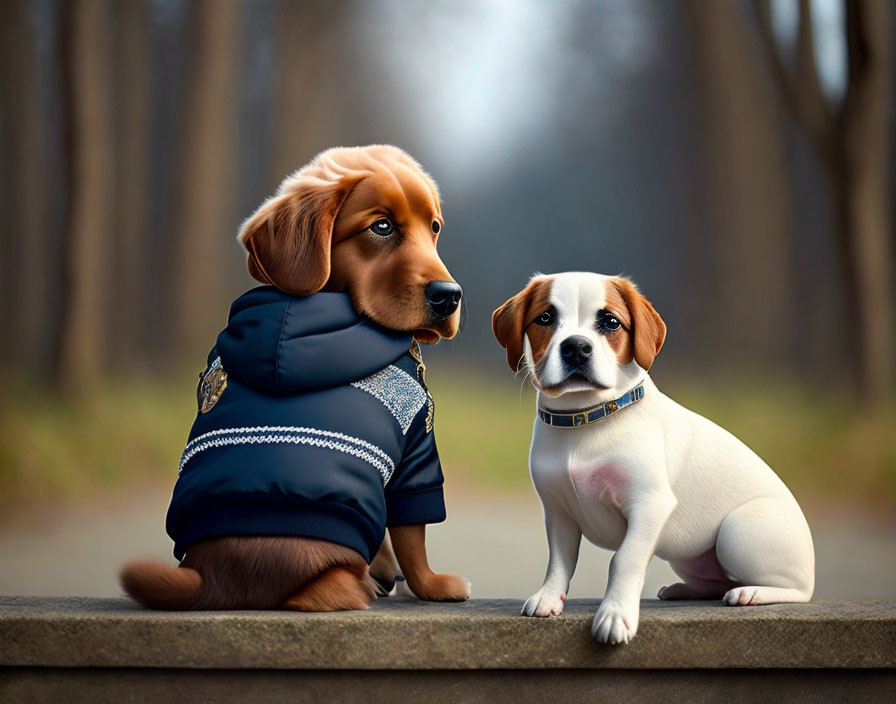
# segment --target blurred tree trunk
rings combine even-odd
[[[0,51],[2,55],[2,105],[4,166],[3,171],[5,197],[2,236],[2,305],[4,325],[2,356],[4,361],[35,375],[45,372],[50,355],[46,351],[51,319],[47,277],[48,229],[44,193],[46,144],[44,135],[45,121],[41,101],[34,28],[30,19],[31,4],[25,0],[5,0],[0,6]]]
[[[326,133],[331,121],[326,115],[332,107],[331,83],[320,68],[327,58],[326,53],[330,39],[327,30],[344,19],[345,3],[322,0],[311,0],[304,2],[283,0],[279,3],[275,35],[277,80],[272,107],[274,146],[271,162],[271,182],[274,187],[289,173],[302,166],[327,144]]]
[[[891,243],[892,233],[888,193],[891,138],[893,66],[890,51],[890,6],[887,0],[854,0],[845,3],[848,56],[848,82],[840,105],[832,106],[822,91],[815,54],[810,0],[800,0],[795,69],[789,70],[775,39],[767,0],[756,0],[760,25],[782,94],[797,123],[815,147],[825,168],[835,213],[838,239],[848,300],[849,323],[838,329],[850,333],[856,361],[853,373],[857,392],[871,403],[889,399],[893,387],[896,344],[894,337],[894,290]]]
[[[77,390],[97,380],[103,364],[103,343],[111,333],[108,326],[109,259],[112,248],[112,228],[114,205],[112,126],[110,27],[109,7],[106,0],[71,0],[63,4],[60,33],[62,44],[60,55],[63,80],[67,197],[67,222],[63,252],[64,271],[61,331],[57,357],[56,382],[65,390]]]
[[[847,33],[849,52],[849,87],[836,128],[843,146],[843,155],[836,170],[842,210],[845,214],[840,232],[851,284],[854,289],[859,323],[861,366],[859,373],[859,388],[865,398],[887,400],[893,388],[896,347],[894,343],[894,289],[891,246],[893,233],[889,197],[890,175],[893,68],[891,52],[891,7],[887,0],[855,0],[847,4]]]
[[[713,232],[698,234],[697,247],[709,261],[702,265],[711,267],[707,284],[715,301],[708,307],[702,299],[698,303],[700,316],[719,315],[706,327],[719,332],[711,344],[712,356],[722,354],[743,364],[765,366],[785,364],[796,356],[798,344],[793,327],[795,288],[790,191],[774,92],[766,84],[753,56],[748,34],[743,31],[744,12],[735,3],[693,0],[688,5],[695,32],[695,44],[702,82],[706,167],[706,206],[712,220]]]
[[[179,152],[177,222],[171,255],[170,318],[172,329],[172,359],[177,360],[206,351],[225,321],[217,314],[227,291],[226,248],[235,247],[236,230],[233,226],[233,210],[237,170],[235,145],[239,95],[236,90],[238,69],[241,3],[237,0],[197,0],[189,5],[189,24],[195,53],[188,82],[186,111]]]
[[[116,6],[117,16],[117,84],[119,115],[116,125],[118,192],[115,262],[115,305],[112,310],[115,320],[116,333],[112,351],[117,364],[132,367],[134,363],[145,364],[145,314],[148,305],[149,215],[151,148],[151,120],[154,113],[151,100],[150,55],[149,36],[150,18],[146,0],[129,0]]]

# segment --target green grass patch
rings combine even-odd
[[[75,398],[65,399],[38,387],[7,383],[0,409],[0,501],[80,496],[96,489],[111,489],[166,477],[175,478],[178,460],[195,413],[195,399],[189,385],[130,380],[107,383]]]
[[[428,372],[427,380],[435,401],[435,429],[440,456],[445,474],[449,479],[460,474],[464,481],[502,490],[519,490],[531,486],[528,467],[528,457],[535,410],[535,392],[528,383],[522,388],[519,382],[498,380],[482,375],[461,374],[440,370]]]
[[[679,402],[709,418],[736,435],[761,456],[797,494],[808,493],[835,503],[850,503],[883,510],[896,509],[896,403],[891,402],[875,409],[836,394],[820,394],[804,387],[781,381],[717,388],[695,385],[679,379],[665,390]]]
[[[0,406],[0,502],[86,495],[97,489],[109,490],[154,481],[175,481],[177,464],[196,410],[192,376],[173,381],[114,380],[76,399],[63,400],[47,391],[7,380]],[[663,388],[675,399],[733,432],[765,459],[800,497],[810,495],[840,503],[889,510],[896,508],[896,404],[872,412],[837,398],[778,381],[738,386],[700,386],[683,377]],[[529,491],[527,459],[534,415],[534,392],[513,379],[440,368],[431,370],[428,379],[436,401],[436,432],[446,476],[462,485],[502,491]]]
[[[705,416],[739,437],[764,459],[797,494],[884,510],[896,509],[896,403],[872,411],[840,396],[815,393],[804,387],[778,379],[747,385],[701,385],[681,376],[661,389],[681,404]],[[430,382],[436,401],[436,425],[440,452],[447,475],[458,473],[466,478],[498,489],[515,490],[530,486],[527,459],[535,408],[535,393],[528,385],[521,393],[518,382],[503,383],[484,376],[463,375],[440,369],[431,374]]]

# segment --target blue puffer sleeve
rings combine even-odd
[[[426,432],[427,405],[423,405],[409,429],[404,453],[399,464],[385,489],[387,513],[386,526],[395,526],[444,522],[446,515],[443,488],[444,480],[433,431]]]

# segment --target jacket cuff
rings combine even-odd
[[[401,494],[387,496],[387,526],[395,526],[436,523],[444,521],[446,517],[446,512],[442,485],[433,488]]]

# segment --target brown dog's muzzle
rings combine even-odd
[[[424,294],[434,322],[440,322],[448,319],[455,313],[460,303],[463,294],[461,287],[454,281],[431,281],[424,287]]]

